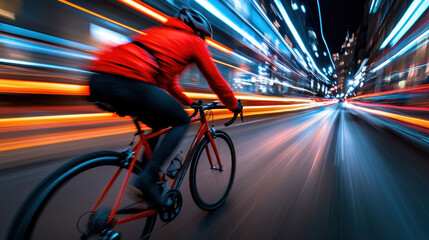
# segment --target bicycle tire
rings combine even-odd
[[[221,178],[227,178],[227,182],[225,190],[221,190],[219,196],[221,197],[214,196],[215,200],[208,200],[204,198],[202,192],[206,187],[198,186],[199,179],[198,176],[199,169],[208,169],[210,173],[208,175],[213,175],[217,174],[220,175],[224,172],[210,169],[210,165],[205,160],[201,160],[206,146],[212,145],[207,135],[198,145],[192,159],[190,174],[190,186],[191,194],[195,203],[203,210],[212,211],[220,207],[226,200],[232,187],[235,175],[236,161],[235,149],[231,138],[224,131],[216,130],[214,137],[218,150],[221,142],[225,143],[229,151],[220,151],[219,154],[225,154],[229,152],[230,159],[221,157],[222,164],[227,167],[230,173],[222,176]],[[211,195],[213,191],[215,186],[210,186],[209,191]],[[206,164],[208,165],[202,168],[199,168],[199,165],[203,165]],[[208,181],[206,177],[205,175],[204,181]],[[213,156],[213,161],[216,161],[214,155]]]
[[[102,151],[81,156],[72,160],[56,170],[47,177],[28,195],[15,216],[10,228],[6,239],[13,240],[25,240],[30,239],[37,221],[47,204],[56,193],[68,182],[86,171],[99,167],[108,166],[124,168],[122,165],[121,161],[125,159],[125,155],[117,152],[107,151]],[[156,219],[156,215],[147,217],[142,236],[149,234],[153,229]],[[133,173],[138,174],[141,170],[141,164],[137,161],[133,169]]]

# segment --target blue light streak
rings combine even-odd
[[[397,38],[397,36],[398,32],[402,30],[403,26],[407,23],[408,26],[410,22],[412,24],[409,26],[412,26],[418,18],[414,17],[411,18],[413,19],[409,19],[411,16],[422,2],[423,1],[427,3],[422,5],[426,5],[426,9],[429,1],[422,0],[414,0],[411,4],[398,23],[393,29],[386,39],[383,42],[380,47],[380,50],[385,48],[394,37]],[[402,35],[398,35],[400,39],[405,33],[405,31]]]
[[[425,38],[429,36],[429,30],[428,30],[415,39],[410,43],[403,48],[397,53],[381,64],[377,67],[370,71],[373,73],[377,71],[385,66],[391,62],[395,59],[399,57],[412,48],[418,43]],[[427,44],[420,44],[422,45],[417,46],[416,50],[417,49]],[[427,41],[425,42],[427,43]]]
[[[307,64],[304,60],[304,59],[298,50],[298,49],[295,48],[293,49],[295,53],[297,56],[297,60],[300,61],[301,64],[305,66],[304,67],[308,68],[306,67],[308,66]]]
[[[310,60],[309,62],[313,65],[316,70],[320,75],[321,76],[329,82],[329,80],[319,69],[314,62],[310,54],[306,48],[302,40],[292,22],[283,6],[279,0],[274,0],[275,3],[283,16],[283,17],[291,32],[301,49],[307,56]]]
[[[234,52],[232,52],[232,55],[236,57],[249,63],[252,63],[255,62],[247,58],[240,54],[238,54]]]
[[[394,46],[406,33],[414,24],[426,10],[427,9],[429,5],[429,1],[425,0],[427,1],[424,1],[418,6],[414,12],[411,17],[402,28],[399,32],[393,39],[390,43],[390,46]]]
[[[306,49],[304,44],[297,31],[283,6],[279,1],[280,0],[274,0],[275,3],[278,7],[280,11],[284,18],[284,19],[288,26],[303,52],[309,55],[308,51]]]
[[[45,53],[49,53],[57,55],[66,56],[76,58],[80,58],[92,60],[94,57],[88,54],[85,54],[71,51],[63,49],[59,49],[55,47],[50,46],[46,46],[42,44],[37,43],[33,43],[25,40],[17,39],[5,36],[0,37],[0,43],[2,43],[6,45],[10,45],[18,48],[21,49],[31,50],[35,52]]]
[[[44,41],[61,45],[83,50],[90,51],[97,51],[98,49],[94,47],[87,45],[60,38],[37,32],[25,29],[10,25],[2,23],[0,23],[0,31],[9,33],[29,38],[31,38]]]
[[[319,14],[319,18],[321,33],[322,38],[325,44],[327,51],[328,51],[330,60],[332,64],[333,69],[335,69],[335,65],[332,59],[330,51],[328,46],[324,37],[323,30],[321,15],[320,4],[319,5],[319,0],[317,0],[318,10]],[[324,56],[328,55],[326,53],[326,52],[323,52]]]
[[[372,13],[374,5],[374,4],[376,0],[372,0],[371,3],[371,4],[370,8],[369,13]]]
[[[371,6],[369,12],[371,14],[375,13],[378,9],[381,2],[380,0],[373,0],[371,4]]]
[[[267,23],[271,26],[272,30],[276,33],[279,38],[291,53],[293,55],[294,55],[298,62],[307,70],[309,70],[306,63],[303,61],[303,57],[301,56],[299,52],[297,52],[295,48],[293,50],[292,48],[285,40],[283,36],[281,35],[277,29],[273,24],[265,13],[256,1],[257,0],[252,0],[254,6],[258,9],[259,13],[263,16],[266,22]],[[301,75],[304,76],[301,72],[297,72]]]
[[[385,66],[391,62],[391,59],[386,60],[384,63],[383,63],[379,65],[379,66],[372,70],[370,71],[373,72],[377,71]]]
[[[301,9],[303,13],[306,13],[306,10],[304,5],[301,5]]]
[[[259,49],[262,49],[262,45],[254,38],[248,33],[242,29],[233,22],[207,0],[194,0],[212,14],[218,18],[241,35],[248,40]]]
[[[11,64],[16,65],[20,65],[32,67],[36,67],[47,68],[52,69],[70,71],[75,72],[88,73],[92,73],[89,71],[87,71],[79,69],[61,66],[48,64],[32,62],[18,60],[10,59],[0,58],[0,63]]]

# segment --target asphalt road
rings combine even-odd
[[[236,124],[225,129],[233,139],[237,154],[237,167],[234,185],[227,201],[220,209],[210,213],[199,209],[192,200],[187,177],[181,189],[184,200],[182,211],[175,220],[152,235],[151,239],[429,239],[429,155],[423,150],[389,131],[370,125],[359,116],[353,114],[345,105],[338,104],[302,112],[251,118],[244,124]],[[82,151],[64,151],[59,160],[52,156],[50,161],[0,170],[0,238],[3,239],[11,220],[19,205],[36,184],[68,159],[78,156]],[[55,216],[44,230],[50,233],[42,239],[73,239],[59,226],[68,218],[68,214],[75,212],[86,204],[90,205],[93,192],[87,189],[97,186],[97,182],[105,176],[90,174],[83,183],[89,187],[64,192],[64,202],[54,206],[51,211]],[[142,230],[139,222],[123,227],[124,239],[132,239],[138,236]],[[119,138],[111,137],[104,140],[104,147],[122,149],[116,142]],[[186,149],[192,139],[192,129],[182,144],[181,149]],[[80,145],[86,152],[91,145],[86,142]],[[158,218],[155,229],[163,224]],[[223,129],[219,123],[218,129]]]

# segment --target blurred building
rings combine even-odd
[[[429,68],[428,64],[429,54],[428,46],[429,36],[429,15],[428,13],[429,1],[412,0],[404,1],[378,0],[367,0],[365,7],[365,12],[360,29],[361,33],[358,39],[357,49],[359,57],[355,59],[361,62],[364,58],[368,59],[367,65],[363,67],[357,80],[361,82],[356,92],[360,94],[379,92],[416,86],[429,83]]]
[[[345,94],[348,88],[347,86],[350,85],[350,81],[353,81],[353,76],[355,73],[356,66],[355,57],[356,37],[354,33],[351,34],[347,33],[344,44],[343,42],[340,52],[333,54],[333,58],[336,68],[335,73],[337,77],[336,79],[338,91],[339,94]]]
[[[0,2],[0,71],[8,73],[0,77],[9,80],[24,80],[47,83],[73,84],[80,87],[86,85],[89,72],[85,70],[89,62],[111,46],[130,41],[132,36],[149,27],[160,26],[166,17],[174,17],[182,6],[194,8],[206,16],[213,26],[215,43],[209,44],[209,49],[221,74],[235,91],[278,96],[291,95],[324,97],[331,82],[329,68],[333,68],[330,58],[329,50],[324,42],[319,27],[319,17],[316,5],[308,3],[308,6],[293,0],[291,4],[280,1],[266,0],[250,1],[234,0],[212,1],[178,0],[153,1],[149,0],[135,1],[135,5],[131,6],[124,1],[108,0],[75,0],[71,1],[61,0],[9,0]],[[201,92],[209,92],[209,86],[194,64],[179,76],[183,88],[188,91]],[[61,92],[61,94],[46,94],[45,90],[40,90],[41,97],[47,99],[43,103],[77,103],[76,97],[82,104],[86,103],[86,97],[81,93],[72,95]],[[0,90],[0,101],[4,104],[27,104],[27,92],[15,88],[8,92]],[[21,79],[24,71],[27,79]],[[14,81],[14,86],[22,83]],[[60,98],[65,98],[69,100],[56,100]]]

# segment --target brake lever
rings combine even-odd
[[[202,104],[202,100],[200,100],[196,103],[194,103],[191,105],[192,106],[190,107],[194,109],[194,113],[190,116],[190,120],[191,119],[197,115],[198,114],[198,110],[201,108]]]
[[[228,126],[235,122],[236,119],[238,115],[238,113],[234,113],[233,119],[232,117],[228,122],[224,123],[225,126]]]
[[[194,112],[190,117],[190,119],[191,119],[196,116],[198,112],[198,108],[196,108],[195,107]]]

